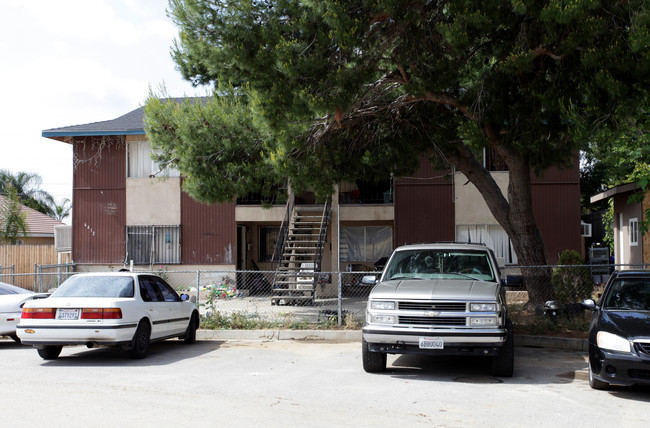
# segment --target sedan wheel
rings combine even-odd
[[[62,346],[55,346],[49,345],[42,348],[37,349],[39,356],[46,360],[52,360],[57,359],[60,354],[62,350]]]
[[[596,379],[593,374],[592,368],[590,362],[588,370],[589,382],[590,387],[597,390],[606,390],[609,388],[609,384],[606,382]]]
[[[191,318],[185,333],[184,338],[184,342],[188,344],[191,344],[196,342],[196,332],[198,328],[199,323],[197,318],[194,314]]]
[[[140,359],[145,358],[147,354],[150,342],[151,329],[149,325],[146,321],[141,321],[133,337],[132,342],[130,354],[132,358],[136,359]]]

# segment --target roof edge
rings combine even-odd
[[[97,136],[106,136],[129,135],[146,135],[146,132],[143,130],[130,130],[128,131],[109,131],[69,132],[55,132],[57,131],[50,132],[46,131],[42,131],[42,137],[46,138],[67,137]]]
[[[618,194],[630,192],[641,189],[639,188],[636,182],[628,183],[616,186],[605,191],[595,195],[590,198],[590,202],[593,203],[608,199]]]

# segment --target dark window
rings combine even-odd
[[[155,277],[143,276],[139,280],[140,286],[140,290],[141,296],[143,301],[149,302],[153,302],[164,301],[164,298],[161,292],[155,282]]]
[[[155,282],[163,297],[164,301],[169,302],[176,302],[180,301],[180,298],[173,288],[166,283],[165,281],[160,278],[155,278]]]
[[[280,227],[276,226],[259,226],[259,261],[263,262],[267,262],[272,261],[275,246],[279,235]]]
[[[133,260],[133,264],[177,264],[181,262],[180,240],[180,226],[127,226],[127,249],[126,262]]]

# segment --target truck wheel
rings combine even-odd
[[[49,345],[42,348],[37,349],[39,356],[46,360],[52,360],[57,359],[60,354],[62,350],[62,346],[59,346]]]
[[[609,389],[609,384],[606,382],[596,379],[593,374],[592,365],[590,360],[589,364],[588,371],[589,386],[593,389],[600,390],[605,390]]]
[[[509,319],[506,322],[507,335],[506,340],[499,351],[497,356],[492,357],[491,366],[491,373],[493,376],[504,377],[512,377],[514,370],[514,337],[512,323]]]
[[[373,352],[369,350],[368,343],[362,338],[362,355],[363,367],[365,371],[369,373],[382,372],[386,371],[387,354],[378,352]]]

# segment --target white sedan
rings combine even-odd
[[[36,347],[40,356],[45,359],[56,359],[65,345],[85,345],[90,348],[97,346],[119,346],[129,351],[133,358],[145,358],[150,342],[177,337],[188,343],[195,342],[200,320],[198,310],[187,294],[180,295],[160,277],[149,274],[126,272],[113,273],[97,273],[77,274],[68,279],[47,299],[30,301],[24,305],[20,321],[16,328],[16,332],[22,343]]]
[[[16,326],[20,318],[23,305],[27,301],[38,298],[45,298],[50,294],[44,293],[36,293],[13,285],[0,282],[0,336],[9,336],[15,341],[20,341],[16,333]]]

